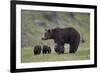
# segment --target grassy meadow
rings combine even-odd
[[[62,61],[79,60],[85,60],[90,59],[90,14],[88,13],[83,13],[67,12],[62,12],[42,11],[26,10],[21,10],[21,61],[22,63],[37,62],[54,61]],[[65,46],[65,53],[60,55],[59,56],[56,52],[55,54],[54,48],[55,44],[53,40],[41,40],[42,37],[45,31],[45,29],[50,29],[55,28],[57,27],[64,28],[71,27],[75,28],[81,35],[81,37],[83,37],[85,41],[86,42],[82,43],[80,41],[80,44],[78,48],[78,51],[74,54],[67,53],[69,52],[69,46],[67,43]],[[33,50],[35,45],[46,45],[50,46],[52,51],[51,54],[42,54],[42,53],[39,55],[34,55]]]
[[[53,52],[50,54],[46,54],[34,55],[32,51],[33,49],[30,47],[25,47],[27,48],[23,48],[22,52],[22,56],[20,57],[22,57],[21,62],[25,63],[34,62],[39,62],[52,61],[64,61],[77,60],[86,60],[90,58],[90,56],[89,53],[90,55],[89,49],[81,50],[77,51],[77,53],[73,54],[68,53],[67,51],[63,54],[61,54],[59,55],[54,52]]]

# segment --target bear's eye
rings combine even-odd
[[[48,30],[48,32],[51,36],[52,33],[52,30]]]

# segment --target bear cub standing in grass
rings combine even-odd
[[[35,55],[39,55],[41,52],[41,46],[40,45],[36,45],[33,50],[34,54]]]
[[[45,30],[47,31],[44,33],[44,37],[41,39],[44,40],[53,39],[54,41],[57,45],[57,47],[64,46],[66,42],[67,43],[71,46],[70,47],[69,52],[71,53],[75,53],[77,50],[79,45],[80,39],[80,35],[78,31],[71,27],[67,28],[57,28]],[[56,48],[59,49],[55,51],[59,52],[58,51],[60,52],[60,49],[63,49],[61,48]]]
[[[43,45],[43,46],[42,50],[43,54],[50,54],[51,52],[51,48],[49,46]]]

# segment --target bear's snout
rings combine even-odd
[[[46,40],[46,38],[44,37],[40,38],[43,40]]]

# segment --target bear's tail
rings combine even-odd
[[[83,43],[85,43],[85,41],[83,37],[81,39],[82,44]]]

